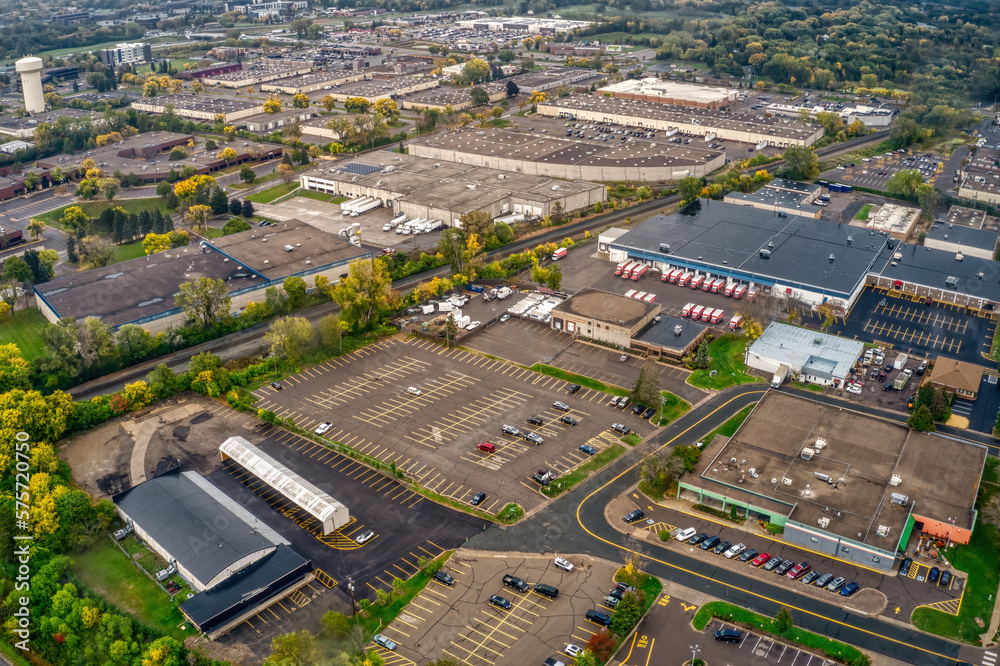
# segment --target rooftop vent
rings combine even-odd
[[[674,335],[679,337],[682,333],[683,329],[683,327],[679,324],[674,327]]]

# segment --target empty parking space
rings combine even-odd
[[[963,306],[937,302],[925,304],[923,298],[867,287],[860,296],[846,319],[838,319],[829,329],[838,335],[881,344],[897,351],[932,356],[939,354],[982,365],[989,363],[984,354],[988,355],[996,325],[996,320],[971,313]]]
[[[611,408],[604,393],[586,388],[571,396],[567,392],[568,382],[534,372],[508,362],[419,338],[395,337],[329,361],[284,380],[280,391],[267,385],[256,391],[257,406],[291,419],[301,427],[311,429],[326,421],[331,424],[324,436],[397,468],[429,490],[457,501],[470,501],[479,491],[487,494],[479,508],[494,514],[511,501],[530,509],[544,500],[531,476],[543,467],[562,474],[589,457],[578,448],[587,442],[599,451],[618,440],[609,427],[618,420],[645,435],[652,429],[648,422]],[[383,476],[342,455],[345,473],[382,478],[387,490],[392,490]],[[567,403],[569,411],[559,411],[552,406],[556,400]],[[514,425],[518,432],[503,434],[501,425]],[[528,417],[540,417],[541,425],[527,424]],[[571,416],[578,425],[560,422],[562,416]],[[334,456],[325,452],[323,462],[334,462]],[[493,444],[493,450],[481,450],[483,442]],[[531,434],[541,437],[541,444],[529,440]],[[407,501],[404,492],[398,501]]]
[[[739,650],[739,657],[734,659],[746,663],[754,663],[781,664],[785,666],[831,666],[837,662],[801,650],[769,637],[752,632],[743,631],[738,626],[713,620],[706,629],[712,637],[717,630],[730,629],[740,630],[742,635],[739,644],[727,643],[716,652],[725,652],[725,648],[732,650]]]
[[[586,610],[603,608],[598,602],[606,595],[617,565],[605,562],[566,556],[578,566],[570,573],[554,566],[552,557],[492,556],[458,550],[446,564],[443,571],[455,580],[451,587],[434,579],[383,632],[397,643],[395,658],[419,663],[447,656],[469,666],[539,663],[547,657],[559,655],[564,664],[573,662],[564,652],[567,644],[584,645],[599,627],[585,620]],[[517,576],[530,586],[525,592],[503,585],[504,574]],[[540,582],[555,587],[559,593],[554,599],[535,592],[534,585]],[[509,602],[509,608],[502,608],[489,602],[494,594]]]

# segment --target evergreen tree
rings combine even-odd
[[[137,237],[139,232],[139,224],[138,217],[135,213],[127,214],[120,211],[116,211],[116,224],[118,218],[122,218],[124,229],[123,237],[129,242],[133,242]]]
[[[172,217],[171,215],[164,215],[164,233],[172,231],[175,229]]]
[[[118,216],[112,216],[112,243],[119,244],[123,242],[125,233],[124,224],[122,218]]]
[[[253,216],[255,211],[254,207],[252,203],[249,199],[244,199],[242,205],[241,213],[244,218],[249,218]]]
[[[158,234],[163,234],[165,231],[165,224],[164,217],[161,211],[157,208],[151,213],[152,223],[152,232]]]
[[[710,357],[707,342],[703,341],[698,346],[693,364],[695,368],[705,369],[709,367],[710,363]]]
[[[68,236],[66,241],[67,261],[71,263],[77,263],[78,259],[78,256],[76,252],[76,239],[72,236]]]
[[[141,236],[143,237],[153,231],[153,218],[148,210],[143,210],[139,215],[139,231]]]
[[[242,202],[237,198],[233,197],[229,202],[229,213],[232,215],[241,215],[242,207]]]
[[[283,156],[281,164],[286,164],[293,167],[293,163],[292,158],[290,154],[286,152]]]
[[[210,204],[213,214],[217,215],[226,213],[229,208],[228,196],[226,194],[221,188],[215,188],[212,193]]]

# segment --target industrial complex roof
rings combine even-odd
[[[558,313],[571,314],[590,319],[606,322],[617,323],[622,326],[633,327],[654,311],[659,310],[660,305],[590,288],[585,288],[552,309],[553,317]]]
[[[192,111],[216,113],[230,113],[258,107],[263,110],[263,101],[247,98],[234,98],[203,94],[202,95],[179,93],[161,95],[151,98],[143,98],[135,101],[134,104],[152,108],[156,112],[163,112],[168,105],[172,105],[177,111]]]
[[[669,316],[664,318],[658,323],[651,323],[632,338],[650,345],[655,345],[665,349],[676,351],[684,351],[707,327],[691,319]]]
[[[902,244],[893,250],[883,250],[874,268],[885,278],[966,294],[1000,303],[1000,263],[968,255],[958,258],[955,252],[910,244]],[[900,254],[900,260],[893,259],[896,253]],[[954,278],[954,282],[950,284],[948,278]]]
[[[721,151],[703,149],[662,141],[633,141],[622,144],[547,136],[524,132],[489,129],[464,129],[418,138],[410,145],[425,145],[445,150],[533,162],[559,164],[578,164],[592,166],[690,166],[703,164],[719,157]]]
[[[112,497],[115,504],[202,583],[207,583],[233,565],[253,554],[271,550],[280,544],[289,545],[287,541],[195,472],[181,472],[178,467],[170,471],[141,483]]]
[[[660,261],[707,268],[719,274],[733,273],[738,276],[767,283],[779,280],[811,286],[817,292],[834,293],[846,297],[865,276],[889,237],[821,220],[794,215],[782,216],[774,212],[735,204],[699,199],[670,216],[655,216],[612,243],[612,247]],[[660,252],[660,244],[669,244],[669,252]],[[770,250],[768,258],[761,258],[761,250]]]
[[[862,342],[776,322],[772,322],[747,350],[747,355],[770,359],[796,367],[801,367],[804,373],[828,379],[834,377],[845,377],[855,362],[863,352],[864,346]]]
[[[717,104],[735,100],[739,93],[736,89],[692,84],[668,80],[663,80],[653,77],[639,79],[628,79],[600,88],[597,92],[602,94],[606,92],[615,95],[625,94],[652,97],[662,97],[666,101],[671,99],[673,103],[682,104],[681,100],[697,104]]]
[[[653,119],[668,123],[698,123],[707,131],[718,128],[741,132],[753,132],[781,138],[804,141],[817,132],[818,126],[793,119],[746,112],[729,112],[704,108],[667,105],[655,102],[608,97],[582,96],[571,96],[545,101],[543,105],[561,110],[585,110],[610,116],[624,116],[639,119]]]
[[[983,249],[992,252],[996,250],[998,239],[998,232],[985,229],[979,229],[972,227],[948,223],[946,224],[934,224],[926,234],[926,239],[934,241],[940,241],[965,247]]]
[[[969,530],[986,447],[932,434],[919,433],[899,424],[778,391],[769,391],[729,441],[719,437],[704,451],[695,473],[710,489],[775,510],[780,506],[789,518],[817,530],[821,519],[830,519],[826,531],[894,552],[910,512],[935,520],[956,519],[955,526]],[[891,501],[893,493],[907,497],[906,507]],[[810,461],[801,458],[803,448],[814,449]],[[881,537],[879,527],[889,528]],[[817,439],[826,443],[817,448]]]

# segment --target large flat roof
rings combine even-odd
[[[695,120],[707,131],[717,128],[742,132],[753,132],[788,139],[804,141],[817,132],[818,126],[789,118],[745,112],[731,112],[704,108],[661,104],[656,102],[609,97],[575,95],[546,101],[543,105],[568,110],[584,110],[597,113],[655,119],[667,123],[687,124]]]
[[[781,216],[771,211],[717,201],[699,200],[668,216],[654,216],[612,243],[613,248],[666,263],[680,263],[768,283],[782,281],[807,286],[819,292],[833,293],[846,297],[866,275],[890,236],[863,231],[848,226],[796,215]],[[762,249],[770,249],[769,259],[759,256]],[[661,243],[669,244],[669,253],[660,252]]]
[[[683,99],[693,103],[710,104],[727,102],[735,99],[738,94],[736,89],[684,83],[651,77],[640,79],[627,79],[598,89],[598,93],[643,95],[653,97],[659,96],[676,100]]]
[[[706,325],[696,322],[691,319],[669,316],[664,318],[658,323],[651,323],[632,338],[651,345],[656,345],[665,349],[681,351],[685,349],[706,330]]]
[[[112,497],[114,503],[200,581],[206,584],[235,563],[253,554],[273,550],[276,546],[290,543],[265,525],[254,519],[248,511],[230,499],[217,488],[195,472],[181,472],[178,467],[139,484]]]
[[[888,551],[895,551],[909,512],[942,522],[955,517],[957,527],[972,529],[971,516],[987,451],[985,447],[933,434],[920,433],[890,421],[778,391],[769,391],[729,441],[720,438],[707,447],[694,474],[716,490],[772,508],[783,507],[788,518],[817,529],[820,518],[830,519],[825,530]],[[892,493],[908,496],[907,507],[891,503]],[[802,460],[801,451],[808,447],[816,451],[811,460]],[[887,536],[878,536],[879,526],[889,527]],[[893,474],[901,478],[898,485],[890,485]],[[817,451],[816,440],[825,440],[825,447]]]
[[[769,358],[801,368],[805,373],[822,378],[846,377],[856,360],[861,357],[865,345],[861,342],[773,321],[750,346],[747,355]]]
[[[882,250],[874,270],[886,278],[969,295],[1000,304],[1000,263],[965,254],[959,262],[955,252],[905,243],[892,250]],[[957,279],[954,285],[945,284],[949,277]],[[896,252],[902,256],[898,261],[893,258]]]
[[[624,144],[564,138],[519,131],[488,129],[464,129],[418,138],[409,144],[418,146],[423,145],[440,149],[531,162],[572,165],[637,167],[688,166],[701,165],[718,158],[722,151],[704,149],[663,141],[629,141]]]
[[[152,98],[143,98],[135,100],[134,104],[165,110],[167,105],[173,105],[175,109],[193,111],[219,113],[230,113],[258,107],[262,108],[263,102],[256,99],[228,97],[206,94],[199,94],[178,93],[174,94],[158,95]]]
[[[659,310],[660,306],[654,303],[650,303],[621,295],[589,288],[585,288],[553,308],[552,313],[564,313],[601,321],[617,323],[624,326],[633,327],[644,318],[655,311]]]
[[[926,234],[927,239],[955,244],[965,247],[987,250],[991,252],[996,250],[998,239],[998,232],[985,229],[980,229],[960,224],[947,223],[943,224],[934,224]]]

